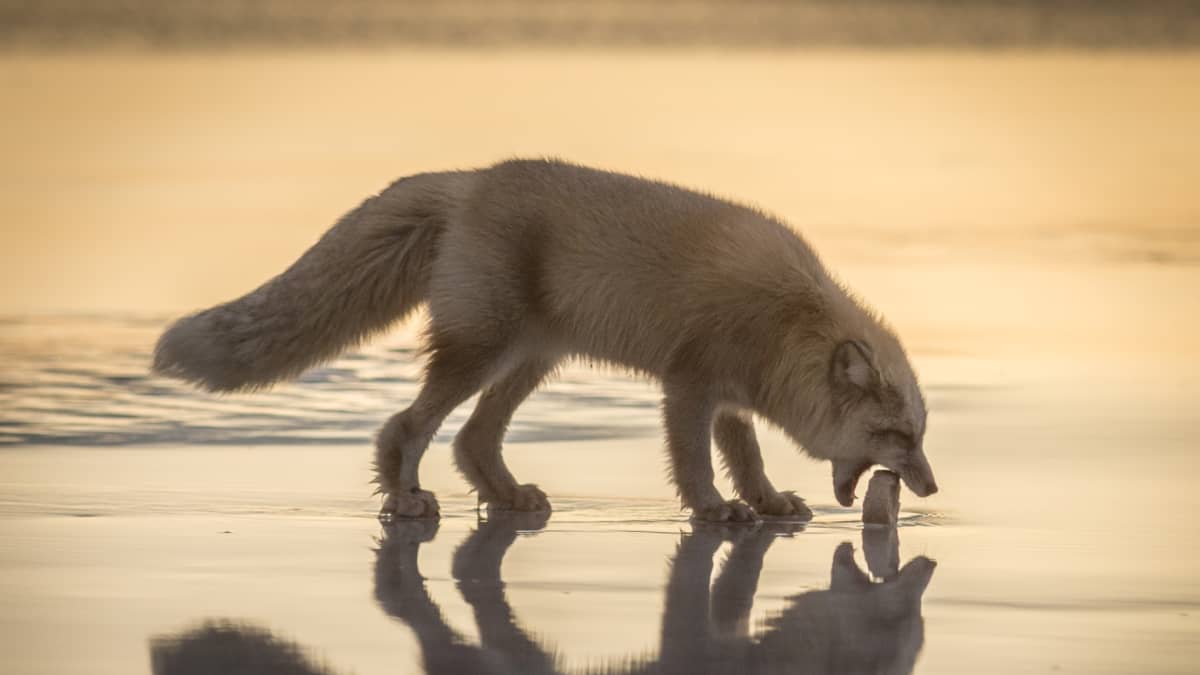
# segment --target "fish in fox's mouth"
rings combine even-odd
[[[875,464],[869,461],[851,462],[840,460],[835,460],[833,469],[834,475],[834,491],[837,501],[844,507],[852,506],[856,498],[856,490],[860,477]],[[918,497],[926,497],[938,492],[938,487],[931,472],[924,472],[911,467],[905,467],[898,472],[906,487]]]

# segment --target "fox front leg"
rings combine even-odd
[[[749,505],[739,500],[724,500],[715,487],[711,453],[711,430],[715,406],[707,391],[686,381],[666,381],[664,385],[664,397],[663,410],[667,444],[671,463],[671,474],[684,506],[691,509],[694,519],[709,522],[744,522],[756,520],[757,515]]]
[[[713,424],[713,435],[727,471],[739,496],[754,508],[760,515],[792,518],[800,520],[810,520],[813,514],[802,498],[790,491],[782,492],[777,491],[766,476],[761,452],[749,414],[744,412],[722,411],[717,416]]]

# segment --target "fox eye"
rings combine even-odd
[[[895,429],[884,429],[874,432],[874,435],[882,439],[888,439],[893,441],[902,449],[907,452],[912,451],[915,446],[913,435],[907,432]]]

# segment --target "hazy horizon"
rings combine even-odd
[[[1123,2],[1110,0],[860,0],[759,0],[753,3],[724,0],[674,0],[666,3],[637,0],[571,0],[564,2],[455,0],[450,2],[353,0],[332,4],[318,0],[179,0],[172,2],[137,0],[94,2],[83,0],[0,1],[0,49],[50,49],[112,46],[166,48],[199,48],[297,46],[364,46],[473,47],[524,46],[781,48],[790,47],[1083,48],[1087,49],[1140,48],[1194,49],[1200,46],[1200,1]]]

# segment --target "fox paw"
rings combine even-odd
[[[693,509],[692,520],[712,523],[725,522],[753,522],[758,520],[758,516],[753,508],[744,502],[736,500],[731,500]]]
[[[440,511],[438,503],[433,493],[425,490],[416,490],[408,493],[392,493],[387,496],[379,514],[379,519],[385,523],[400,519],[435,519],[439,517]]]
[[[813,513],[804,500],[792,491],[774,493],[759,500],[754,506],[759,515],[807,521],[812,519]]]
[[[488,501],[488,510],[535,512],[551,512],[551,506],[546,494],[535,485],[531,484],[516,485],[504,499],[496,498]]]

